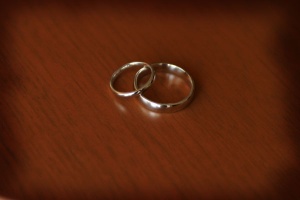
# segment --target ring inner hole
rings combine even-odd
[[[133,84],[133,82],[135,75],[139,69],[143,67],[143,65],[138,65],[140,66],[134,66],[126,69],[121,72],[115,80],[114,83],[114,88],[119,91],[126,92],[130,92],[135,90]],[[150,76],[148,76],[148,80],[146,77],[146,82],[149,80]],[[142,87],[142,84],[141,85]]]
[[[156,75],[155,81],[153,83],[148,89],[143,92],[143,96],[144,96],[150,100],[160,103],[173,103],[178,102],[182,100],[188,96],[190,92],[190,85],[188,82],[188,78],[186,74],[181,72],[182,71],[174,71],[170,72],[169,70],[163,69],[155,69]],[[148,69],[146,70],[140,74],[138,82],[138,87],[140,87],[144,85],[149,79],[150,75],[150,70]]]

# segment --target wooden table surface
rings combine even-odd
[[[0,1],[0,198],[7,199],[201,199],[300,199],[300,27],[299,4],[292,1],[197,1],[73,1],[69,0],[33,1]],[[131,61],[158,62],[169,62],[182,67],[188,71],[195,80],[196,89],[193,101],[186,109],[172,114],[150,112],[142,107],[137,98],[125,99],[114,96],[108,86],[112,73],[122,65]],[[174,83],[173,89],[163,90],[158,86],[158,91],[152,98],[174,98],[183,94],[183,83]],[[132,85],[131,79],[126,82],[124,77],[124,84],[118,84],[129,90]],[[171,80],[164,79],[164,84]]]

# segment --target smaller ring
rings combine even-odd
[[[185,107],[191,100],[193,96],[194,92],[194,88],[195,88],[193,79],[192,78],[186,71],[178,66],[172,64],[166,63],[156,63],[150,65],[156,72],[161,69],[162,70],[166,70],[169,72],[173,72],[177,74],[185,76],[187,78],[189,86],[190,86],[190,91],[188,95],[185,98],[178,102],[172,103],[160,103],[150,100],[143,95],[143,93],[140,93],[139,98],[142,104],[148,109],[157,112],[175,112]],[[140,76],[145,69],[141,68],[136,74],[134,80],[134,86],[137,90],[138,86],[138,83]]]
[[[124,65],[120,68],[114,72],[110,80],[110,87],[113,92],[119,96],[125,97],[129,97],[137,95],[141,93],[145,90],[150,87],[153,82],[155,76],[155,72],[152,67],[148,64],[144,62],[131,62]],[[123,71],[133,67],[140,66],[142,65],[143,67],[139,70],[143,69],[146,70],[147,68],[150,69],[150,73],[151,73],[149,80],[141,87],[139,88],[135,88],[135,90],[134,91],[126,92],[121,92],[115,89],[114,87],[114,83],[115,81]]]

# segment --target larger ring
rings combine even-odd
[[[152,67],[148,64],[144,62],[131,62],[124,65],[116,71],[113,74],[110,81],[110,87],[113,92],[119,96],[126,97],[134,96],[139,94],[145,90],[150,87],[153,82],[155,75],[155,73]],[[137,66],[144,66],[139,70],[143,70],[150,69],[150,77],[148,81],[141,87],[139,88],[135,88],[135,90],[134,91],[126,92],[121,92],[115,89],[114,86],[114,82],[123,71],[132,67],[136,67]]]
[[[144,106],[150,110],[157,112],[174,112],[179,110],[185,107],[191,100],[193,96],[194,92],[194,82],[191,76],[183,69],[178,66],[172,64],[166,63],[157,63],[149,65],[157,72],[160,68],[166,70],[171,73],[176,74],[179,76],[183,76],[187,78],[189,86],[190,86],[190,91],[188,95],[185,98],[178,102],[170,103],[160,103],[150,100],[143,95],[143,93],[140,93],[139,98],[140,96],[140,100]],[[135,89],[138,89],[138,83],[142,73],[143,72],[147,69],[140,69],[136,74],[134,80],[134,85]]]

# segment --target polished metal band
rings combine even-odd
[[[129,97],[140,94],[141,93],[145,90],[150,87],[153,81],[154,81],[155,73],[152,67],[148,64],[144,62],[132,62],[124,65],[116,71],[113,74],[110,81],[110,87],[113,92],[119,96],[125,97]],[[121,92],[115,89],[114,84],[115,81],[123,71],[133,67],[140,67],[142,66],[141,70],[142,69],[149,69],[150,71],[150,77],[148,81],[141,87],[133,91],[127,92]]]
[[[183,69],[178,66],[172,64],[166,63],[156,63],[149,65],[155,70],[153,71],[163,70],[167,72],[167,73],[171,73],[178,76],[182,76],[186,78],[188,83],[189,83],[190,89],[189,94],[183,99],[177,102],[171,103],[159,103],[151,100],[145,97],[142,92],[139,94],[140,100],[145,107],[150,110],[157,112],[175,112],[185,107],[191,100],[193,96],[194,92],[194,82],[191,76]],[[139,86],[138,82],[140,81],[141,75],[143,72],[147,70],[148,69],[142,68],[136,74],[134,80],[134,86],[136,90],[139,90]]]

